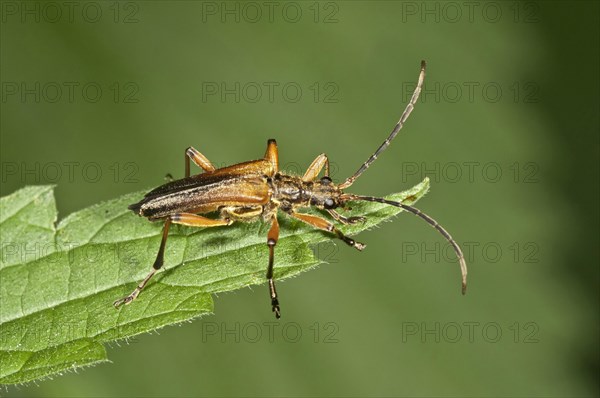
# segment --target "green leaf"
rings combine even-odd
[[[129,337],[213,312],[212,294],[264,283],[267,260],[266,229],[262,223],[239,223],[230,227],[199,229],[173,225],[168,240],[164,267],[152,280],[136,301],[117,310],[112,305],[113,301],[128,294],[150,270],[159,245],[162,223],[151,223],[127,210],[128,205],[139,200],[143,193],[139,192],[96,205],[70,215],[56,225],[57,213],[52,185],[27,187],[0,199],[0,383],[7,384],[23,383],[79,367],[107,361],[104,343]],[[280,216],[281,234],[276,250],[275,278],[280,279],[292,276],[314,267],[321,262],[310,249],[314,244],[332,239],[331,235],[314,229],[288,217]],[[353,235],[399,213],[401,209],[376,203],[358,202],[348,214],[368,216],[365,223],[341,228],[347,233]],[[411,204],[422,197],[430,186],[426,178],[422,183],[407,191],[387,198]]]

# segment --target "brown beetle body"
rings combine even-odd
[[[185,152],[186,178],[167,183],[147,193],[141,201],[128,207],[135,213],[151,220],[165,220],[163,236],[157,257],[152,270],[130,295],[113,303],[116,307],[134,300],[157,270],[162,267],[165,247],[170,223],[199,227],[213,227],[229,225],[236,221],[248,222],[262,220],[271,224],[267,239],[269,258],[267,273],[272,309],[279,319],[280,307],[273,277],[274,251],[279,235],[277,216],[279,211],[319,229],[332,233],[349,245],[361,251],[366,246],[345,235],[331,222],[324,218],[299,212],[301,208],[311,207],[326,211],[334,220],[344,224],[351,224],[363,221],[363,217],[344,217],[335,211],[350,201],[368,201],[382,203],[402,208],[422,218],[442,234],[452,244],[461,265],[463,295],[466,288],[466,264],[461,249],[446,230],[433,219],[412,206],[375,197],[350,194],[344,192],[377,158],[387,147],[400,130],[413,109],[422,87],[425,71],[425,63],[423,60],[417,86],[409,103],[392,132],[369,159],[350,177],[340,184],[336,184],[329,178],[329,160],[325,154],[318,155],[302,177],[280,172],[277,145],[274,139],[268,141],[266,153],[263,158],[218,169],[203,155],[191,146]],[[203,173],[190,176],[190,160],[203,169]],[[219,211],[219,219],[206,218],[200,215]],[[324,168],[324,177],[318,177]]]

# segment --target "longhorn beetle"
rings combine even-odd
[[[132,302],[140,293],[154,274],[162,267],[169,227],[173,223],[196,227],[230,226],[235,221],[249,222],[261,219],[270,224],[267,240],[269,258],[266,276],[268,282],[272,309],[276,317],[280,318],[280,308],[273,275],[274,253],[279,234],[277,215],[279,211],[321,230],[330,232],[350,246],[362,251],[366,246],[345,235],[330,221],[324,218],[299,212],[299,208],[312,207],[325,211],[336,221],[342,224],[353,224],[364,221],[364,217],[344,217],[335,210],[346,207],[346,203],[352,201],[365,201],[381,203],[401,208],[421,218],[441,233],[452,246],[458,258],[462,274],[462,294],[466,292],[467,267],[462,251],[447,231],[433,219],[416,208],[405,204],[376,197],[344,193],[390,144],[403,126],[412,111],[421,91],[425,75],[426,62],[422,61],[417,85],[409,102],[390,135],[353,175],[340,184],[334,183],[329,176],[330,171],[328,156],[322,153],[314,160],[302,177],[279,172],[277,143],[273,138],[269,140],[264,158],[217,169],[206,157],[191,146],[185,150],[185,178],[167,183],[147,193],[141,201],[130,206],[130,210],[152,221],[164,220],[162,238],[156,259],[150,272],[131,294],[113,303],[115,307]],[[190,176],[190,159],[198,166],[203,169],[205,173]],[[214,220],[197,214],[220,212],[220,217]],[[324,177],[317,178],[324,167]]]

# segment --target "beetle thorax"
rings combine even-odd
[[[270,187],[272,192],[271,199],[282,211],[289,211],[296,207],[304,207],[333,208],[337,207],[340,203],[340,199],[341,191],[327,176],[319,180],[305,182],[299,177],[277,173],[269,181]]]

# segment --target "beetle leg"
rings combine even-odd
[[[294,212],[287,213],[293,217],[298,219],[316,228],[333,233],[340,239],[350,246],[351,246],[361,251],[367,246],[365,244],[358,242],[351,238],[346,236],[329,221],[323,218],[307,214]]]
[[[169,228],[171,223],[171,219],[167,218],[164,225],[162,238],[159,250],[151,271],[144,279],[134,290],[131,294],[125,297],[114,302],[113,305],[117,308],[124,304],[128,304],[132,301],[137,298],[141,291],[152,277],[163,265],[164,253],[166,242],[168,235]]]
[[[357,224],[357,223],[366,221],[366,217],[359,216],[353,217],[345,217],[336,212],[335,210],[331,209],[327,209],[327,212],[336,220],[341,223],[346,225],[351,224]]]
[[[177,213],[169,217],[173,223],[178,224],[195,227],[207,227],[226,226],[231,225],[233,221],[226,219],[212,219],[208,218],[198,215],[190,213]]]
[[[209,172],[216,170],[216,169],[208,159],[202,154],[193,147],[188,147],[185,152],[185,177],[190,177],[190,159],[198,166],[204,170],[204,171]]]
[[[128,304],[135,299],[136,299],[142,290],[157,271],[162,267],[164,259],[164,253],[170,225],[172,223],[198,227],[211,227],[229,225],[233,222],[227,219],[220,219],[216,220],[210,219],[197,215],[189,213],[177,213],[166,218],[163,230],[161,242],[159,250],[151,271],[144,279],[134,290],[131,294],[114,302],[113,305],[117,308],[124,304]]]
[[[269,260],[267,272],[266,276],[268,280],[270,297],[271,298],[272,310],[275,314],[276,318],[280,318],[280,309],[274,280],[273,279],[274,255],[274,249],[279,237],[279,225],[275,214],[272,219],[272,223],[268,235],[267,243],[269,250]]]
[[[307,182],[313,181],[319,174],[325,166],[325,176],[329,178],[330,172],[329,161],[326,154],[320,154],[310,165],[302,178],[302,181]]]
[[[236,221],[252,221],[256,219],[260,218],[263,212],[263,206],[258,206],[254,207],[250,206],[247,207],[232,206],[228,207],[221,208],[221,218],[230,218]]]
[[[279,171],[278,152],[277,144],[275,139],[270,139],[268,140],[267,149],[265,153],[264,158],[264,159],[268,160],[271,164],[273,169],[273,174]]]

